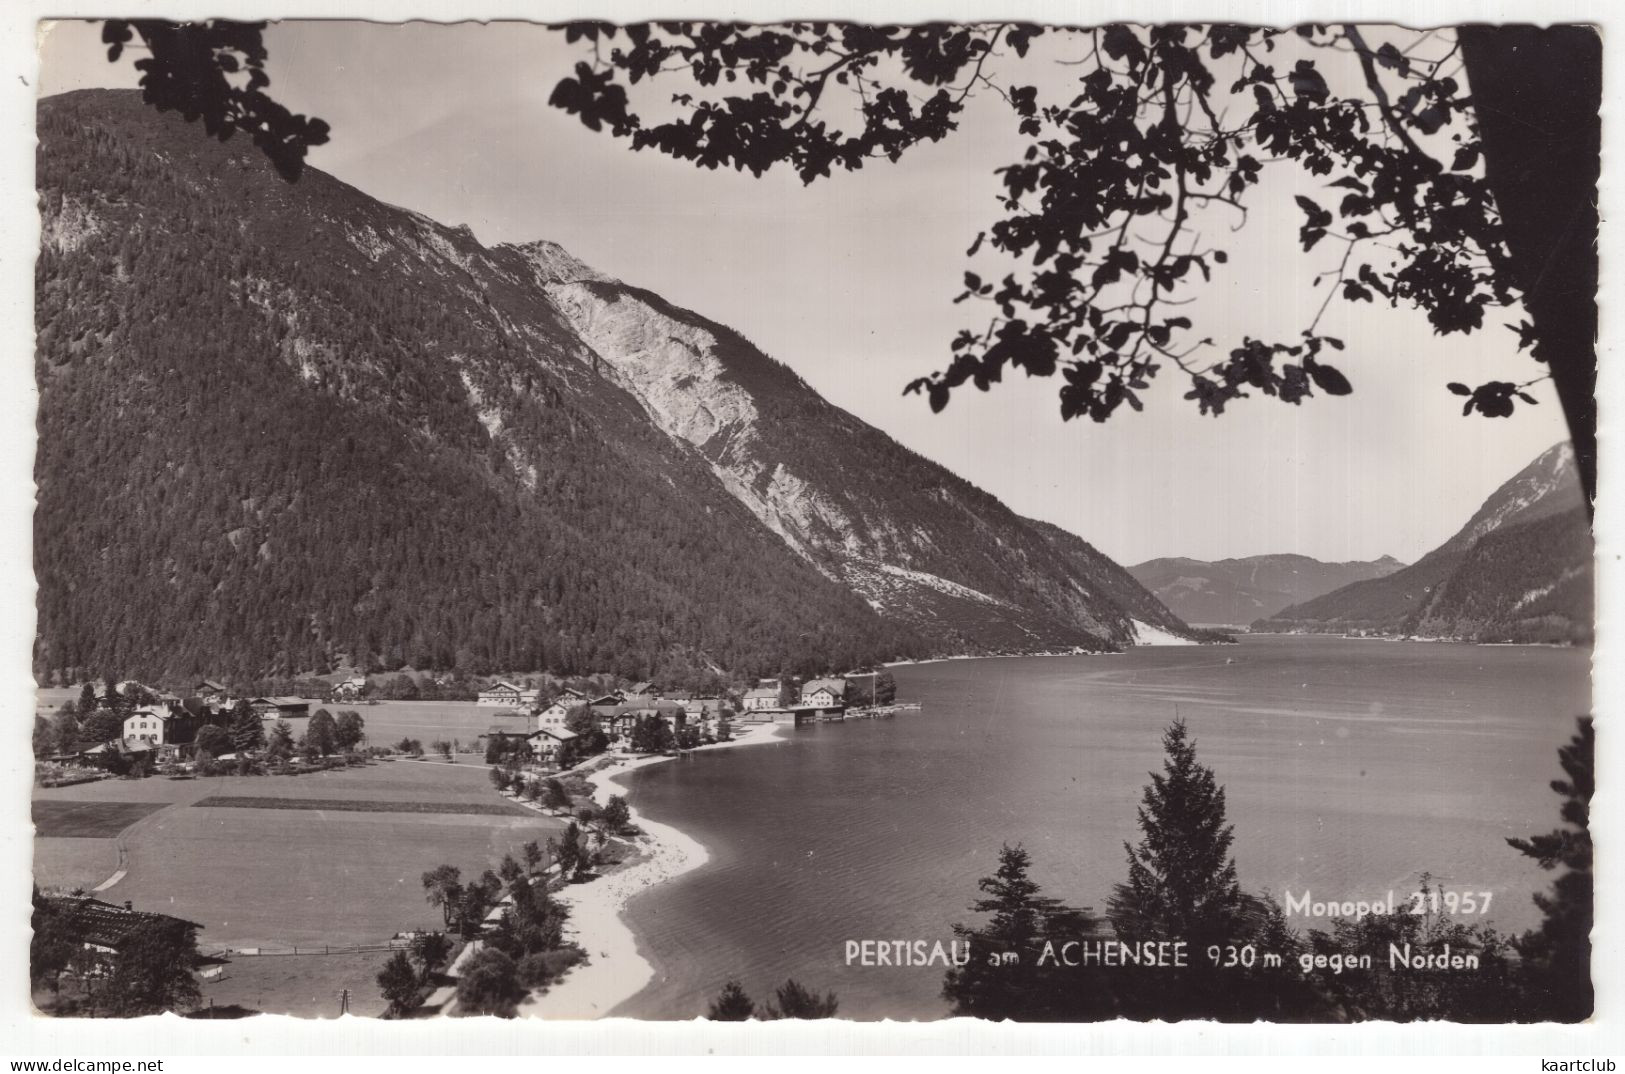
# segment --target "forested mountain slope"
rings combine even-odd
[[[1129,643],[1129,616],[1081,559],[1060,552],[999,502],[839,410],[732,332],[588,270],[552,243],[484,248],[471,233],[382,203],[312,168],[298,184],[282,183],[250,145],[213,143],[175,117],[153,114],[133,92],[79,91],[40,102],[38,167],[43,233],[37,276],[39,431],[35,541],[41,674],[292,674],[350,660],[371,666],[658,673],[663,667],[715,665],[747,673],[836,668],[903,656]],[[695,407],[677,414],[697,371],[675,361],[671,340],[681,340],[717,369]],[[1136,614],[1178,632],[1185,626],[1147,595]],[[728,422],[728,405],[752,407],[753,420]]]
[[[1592,634],[1593,543],[1568,443],[1550,448],[1492,494],[1467,523],[1450,539],[1411,566],[1382,578],[1356,583],[1253,623],[1253,629],[1269,631],[1397,634],[1493,641],[1589,641]]]

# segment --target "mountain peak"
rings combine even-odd
[[[1267,617],[1263,629],[1278,631],[1411,635],[1490,641],[1588,642],[1591,634],[1591,542],[1571,446],[1566,442],[1551,447],[1491,493],[1464,528],[1412,565],[1377,579],[1355,583]]]
[[[613,278],[587,265],[559,244],[550,240],[542,239],[520,244],[499,244],[497,250],[511,250],[519,255],[529,266],[538,285],[565,284],[585,281],[616,282]]]

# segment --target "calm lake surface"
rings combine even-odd
[[[1225,785],[1243,887],[1343,899],[1412,891],[1425,870],[1451,888],[1495,893],[1489,919],[1504,931],[1529,928],[1539,917],[1529,898],[1551,880],[1503,839],[1556,827],[1558,799],[1547,783],[1561,775],[1556,753],[1590,703],[1590,651],[1346,640],[1322,637],[1254,636],[1230,646],[1137,649],[1125,655],[953,661],[895,669],[900,699],[923,702],[925,711],[797,730],[784,743],[702,754],[635,773],[631,799],[640,810],[692,833],[712,852],[706,867],[634,899],[628,912],[658,978],[616,1013],[659,1018],[694,1018],[730,975],[760,1001],[787,977],[838,994],[843,1016],[869,1019],[942,1017],[941,969],[847,967],[846,939],[951,939],[950,924],[968,920],[978,878],[991,872],[1001,842],[1024,842],[1046,893],[1098,910],[1126,872],[1124,840],[1137,841],[1136,808],[1148,772],[1161,766],[1160,732],[1177,712],[1187,720],[1202,759]]]

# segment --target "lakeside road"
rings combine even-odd
[[[559,1019],[589,1019],[602,1017],[639,992],[654,978],[654,967],[639,950],[635,934],[623,915],[628,902],[641,891],[699,868],[710,858],[703,845],[677,828],[649,820],[633,808],[632,821],[643,833],[638,842],[647,855],[646,859],[590,882],[566,887],[553,897],[571,910],[564,934],[588,952],[588,962],[577,966],[544,994],[527,999],[519,1008],[520,1016]],[[628,790],[615,779],[634,770],[675,758],[654,756],[623,760],[585,777],[594,783],[594,801],[603,806],[612,795]],[[753,727],[730,742],[698,747],[705,750],[725,749],[781,741],[785,725],[774,723]]]

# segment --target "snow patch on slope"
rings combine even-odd
[[[904,568],[889,564],[875,564],[882,572],[949,595],[975,601],[997,607],[1013,608],[1016,607],[1008,602],[955,582],[927,572]]]
[[[1184,646],[1198,644],[1193,640],[1181,637],[1137,619],[1131,619],[1133,639],[1134,644],[1142,646]]]

